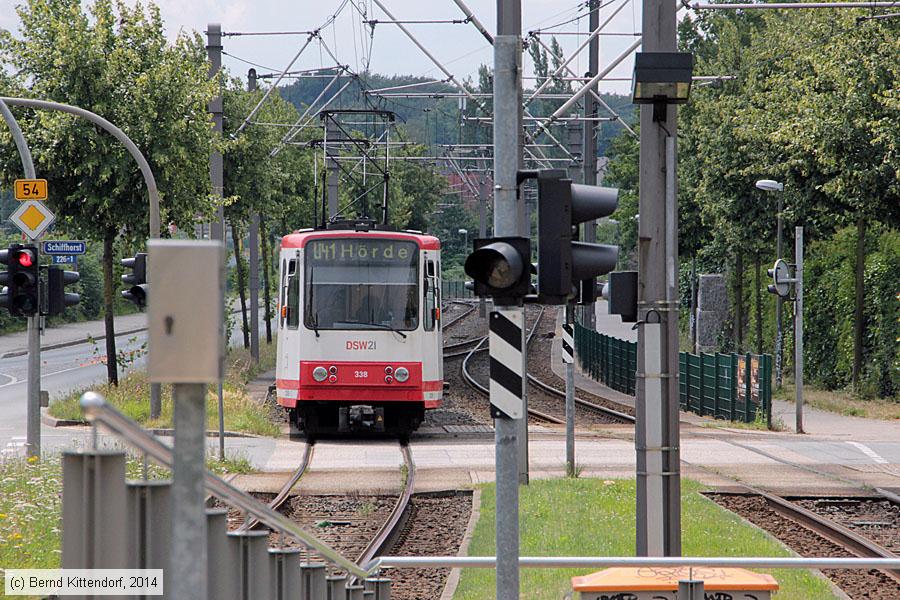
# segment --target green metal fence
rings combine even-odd
[[[442,297],[446,299],[474,298],[473,291],[465,288],[465,281],[446,281],[442,281]]]
[[[733,354],[694,354],[681,351],[679,361],[680,406],[683,410],[734,421],[753,422],[760,414],[771,425],[771,385],[772,359],[771,355]],[[635,376],[637,368],[636,344],[608,336],[576,324],[575,329],[576,358],[581,369],[593,379],[613,389],[629,395],[635,395]]]

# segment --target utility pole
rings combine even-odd
[[[210,157],[210,176],[213,196],[217,198],[219,203],[216,220],[211,226],[210,233],[210,239],[225,244],[226,236],[224,209],[222,202],[224,195],[224,171],[222,154],[214,149]],[[222,41],[221,25],[217,23],[209,23],[207,30],[207,48],[210,65],[210,78],[218,78],[221,69]],[[221,85],[218,85],[219,91],[209,103],[209,110],[213,119],[213,132],[223,135],[223,100],[221,92]],[[218,384],[219,457],[224,460],[224,415],[223,382],[220,377]],[[224,302],[224,277],[219,296],[223,311],[223,330],[226,316]],[[222,336],[223,353],[228,341]]]
[[[783,381],[783,341],[784,337],[783,328],[783,299],[780,295],[776,297],[776,327],[775,352],[775,383],[776,389],[781,389]],[[776,250],[776,260],[782,258],[783,244],[783,192],[778,192],[777,203],[777,227]]]
[[[494,237],[522,235],[523,207],[518,195],[517,174],[522,159],[521,42],[521,0],[497,0],[497,34],[494,44],[493,134],[494,152]],[[496,599],[501,600],[519,600],[519,488],[522,473],[520,437],[527,439],[527,426],[525,392],[527,353],[525,346],[525,307],[509,307],[495,307],[490,316],[491,324],[496,320],[519,326],[518,336],[521,360],[517,374],[520,378],[522,406],[517,419],[501,414],[495,420],[496,534]],[[527,479],[527,444],[525,450],[525,483]]]
[[[487,204],[490,191],[486,173],[482,173],[479,183],[478,193],[479,199],[479,238],[483,239],[487,237]],[[483,297],[479,297],[479,317],[483,319],[486,317],[486,299]]]
[[[599,93],[599,84],[595,84],[584,97],[584,114],[586,119],[583,125],[584,138],[582,163],[583,167],[583,183],[587,185],[597,185],[597,142],[596,133],[600,123],[595,120],[598,115],[598,104],[594,94]],[[588,52],[588,76],[592,77],[599,72],[599,36],[594,36],[589,43]],[[600,26],[600,0],[590,0],[589,31],[594,31]],[[584,326],[594,330],[596,322],[595,302],[582,307],[582,318]],[[596,241],[596,221],[592,220],[585,224],[582,239],[586,242],[591,243]]]
[[[249,232],[249,258],[250,316],[250,350],[253,363],[259,363],[259,233],[260,217],[258,211],[252,211]],[[254,93],[257,89],[257,71],[251,67],[248,71],[248,91]]]
[[[28,349],[26,395],[26,453],[28,458],[40,458],[41,454],[40,385],[41,350],[40,345],[40,307],[34,316],[26,317]],[[20,155],[26,179],[35,179],[36,175],[30,150],[19,126],[14,116],[4,101],[0,99],[0,111],[9,128]],[[36,239],[29,237],[29,242],[35,245],[35,262],[39,257],[39,246]],[[40,278],[35,284],[40,288]]]
[[[673,104],[665,105],[665,123],[653,120],[654,106],[643,103],[640,108],[639,285],[638,307],[639,313],[636,410],[637,500],[636,548],[638,556],[679,556],[681,552],[680,509],[678,302],[677,287],[677,223],[675,157],[677,110]],[[643,0],[642,23],[643,52],[676,52],[676,0]]]
[[[795,229],[795,293],[796,297],[795,304],[795,344],[795,387],[796,418],[795,429],[798,434],[804,433],[803,424],[803,373],[804,369],[803,358],[803,261],[803,227],[798,225]]]

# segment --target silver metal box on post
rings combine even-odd
[[[125,454],[120,451],[102,451],[95,450],[81,452],[69,451],[64,453],[62,459],[63,485],[62,508],[62,548],[61,567],[71,569],[87,569],[100,568],[107,569],[128,568],[128,497],[125,482]],[[77,600],[88,596],[68,596]],[[125,598],[122,596],[108,596],[108,598]]]
[[[220,242],[196,240],[150,240],[148,244],[149,256],[149,270],[152,283],[148,308],[149,354],[148,371],[151,383],[217,383],[222,375],[222,306],[221,295],[222,267],[224,263],[223,246]]]

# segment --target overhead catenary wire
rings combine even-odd
[[[313,39],[320,37],[319,31],[333,22],[350,0],[343,0],[335,12],[318,28],[310,33],[301,47],[293,58],[272,86],[268,88],[264,95],[254,107],[234,133],[232,137],[236,136],[246,127],[249,122],[256,114],[267,100],[274,89],[276,89],[287,73],[309,45]]]

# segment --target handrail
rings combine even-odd
[[[900,558],[889,559],[859,558],[747,557],[544,557],[520,556],[519,563],[520,568],[596,568],[619,567],[698,567],[768,569],[895,569],[900,566]],[[493,556],[475,557],[445,556],[379,556],[365,565],[370,572],[388,568],[495,568],[497,558]]]
[[[320,554],[322,558],[359,578],[365,579],[371,573],[341,555],[335,550],[311,534],[305,531],[296,523],[213,474],[207,472],[205,479],[205,486],[210,493],[230,505],[244,511],[272,529],[292,537],[302,544]],[[100,424],[164,466],[172,469],[173,461],[172,450],[130,419],[106,402],[103,396],[95,392],[87,392],[80,399],[81,408],[87,419],[93,424]]]

